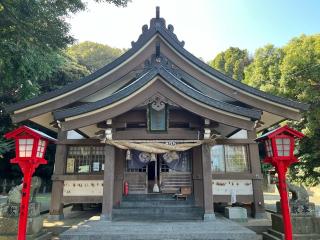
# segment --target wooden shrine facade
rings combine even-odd
[[[262,177],[257,144],[254,141],[256,133],[286,119],[300,120],[300,113],[309,107],[305,104],[267,94],[228,77],[207,65],[186,50],[183,41],[178,40],[172,25],[167,25],[157,9],[156,17],[151,19],[150,24],[142,26],[142,33],[136,42],[132,42],[132,48],[114,61],[86,77],[57,90],[8,107],[12,120],[16,123],[28,120],[58,133],[58,142],[56,151],[50,214],[60,218],[63,214],[63,205],[70,203],[103,203],[102,213],[105,218],[112,218],[112,208],[122,201],[124,181],[129,183],[129,194],[148,194],[154,191],[151,186],[158,180],[159,194],[173,193],[183,186],[190,187],[196,204],[204,209],[205,216],[214,215],[214,203],[230,203],[232,198],[239,202],[252,205],[253,214],[257,217],[264,213],[264,205],[262,189]],[[135,155],[140,155],[135,165],[141,167],[132,167]]]

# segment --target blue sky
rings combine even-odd
[[[88,1],[88,10],[74,15],[68,20],[72,26],[71,33],[79,42],[89,40],[120,48],[129,48],[132,40],[136,41],[141,32],[142,25],[148,23],[151,18],[155,16],[155,7],[160,6],[161,11],[160,15],[165,18],[168,24],[172,24],[179,39],[186,42],[185,48],[195,55],[207,61],[213,59],[215,55],[231,46],[248,49],[252,55],[255,49],[269,43],[279,46],[286,44],[291,38],[303,34],[311,34],[320,33],[320,1],[316,0],[213,0],[133,0],[126,8],[117,8],[111,5]]]

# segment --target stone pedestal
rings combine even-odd
[[[290,202],[289,205],[290,210],[291,214],[305,216],[311,216],[315,215],[315,205],[314,203],[306,202],[302,204],[300,203]],[[276,204],[277,213],[281,213],[281,205],[280,201],[277,201]]]
[[[291,218],[293,234],[293,240],[320,240],[320,218],[314,216],[310,216],[306,215],[304,216],[293,215]],[[271,214],[272,222],[272,228],[267,230],[268,232],[263,233],[263,240],[280,240],[284,239],[283,220],[282,215],[278,214]]]
[[[20,209],[20,205],[11,203],[7,204],[8,203],[0,205],[0,240],[9,239],[15,239],[18,231],[18,221]],[[27,228],[27,234],[29,237],[29,239],[35,239],[40,233],[42,229],[43,225],[43,219],[40,215],[40,203],[31,202],[33,203],[29,203],[28,219]]]
[[[12,217],[9,218],[5,217],[0,217],[0,234],[3,235],[13,235],[17,234],[18,228],[18,218]],[[36,216],[38,217],[28,217],[27,232],[28,235],[33,235],[38,233],[41,231],[43,224],[43,220],[41,216]]]
[[[224,214],[226,218],[228,218],[232,220],[241,221],[247,221],[247,210],[245,208],[239,207],[226,207],[225,210]]]

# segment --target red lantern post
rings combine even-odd
[[[297,158],[293,155],[295,140],[295,138],[301,138],[305,135],[287,126],[283,126],[267,133],[256,139],[256,140],[265,143],[266,156],[263,162],[272,164],[275,168],[277,173],[278,173],[280,201],[281,203],[281,208],[283,219],[283,223],[285,238],[287,240],[292,240],[292,226],[291,222],[289,206],[286,179],[286,173],[289,166],[294,163],[298,162]]]
[[[18,240],[26,240],[26,235],[27,221],[30,195],[31,181],[32,176],[36,168],[41,164],[47,164],[47,161],[44,159],[45,151],[49,141],[56,141],[55,139],[39,131],[33,129],[26,126],[22,126],[17,129],[4,135],[8,139],[14,139],[16,148],[16,157],[9,162],[19,165],[24,176],[23,181],[22,193],[21,195],[20,212],[18,226]]]

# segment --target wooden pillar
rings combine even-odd
[[[203,144],[202,147],[202,157],[203,177],[203,190],[204,210],[204,221],[210,221],[215,219],[214,209],[213,204],[212,181],[211,163],[210,152],[210,146],[207,144]]]
[[[54,176],[52,177],[52,181],[51,204],[48,218],[51,220],[58,220],[63,219],[64,215],[63,214],[63,201],[62,203],[63,193],[64,181],[55,179],[55,175],[60,175],[64,174],[65,167],[66,165],[67,151],[67,147],[65,144],[59,143],[62,141],[67,139],[67,132],[65,131],[61,131],[59,128],[58,135],[58,142],[56,148],[55,161],[54,166]]]
[[[115,162],[115,147],[110,145],[105,145],[105,165],[104,172],[103,193],[103,200],[102,207],[101,220],[110,221],[112,220],[113,198],[114,188]]]
[[[198,146],[193,148],[193,158],[192,167],[193,175],[192,173],[193,179],[193,191],[194,195],[195,205],[199,207],[204,207],[203,202],[204,204],[203,195],[203,182],[202,154],[202,150],[201,146]]]
[[[260,160],[259,155],[258,144],[254,142],[249,144],[249,156],[251,164],[251,169],[253,176],[252,182],[253,190],[253,196],[254,200],[253,205],[253,216],[256,218],[265,218],[266,216],[264,204],[263,191],[263,176],[262,176]],[[248,139],[252,140],[256,139],[256,134],[255,130],[251,131],[248,131]]]
[[[123,190],[124,172],[125,166],[125,162],[126,154],[125,156],[126,151],[118,148],[115,148],[115,169],[114,188],[114,195],[113,200],[114,206],[119,206],[121,201],[122,201]]]

